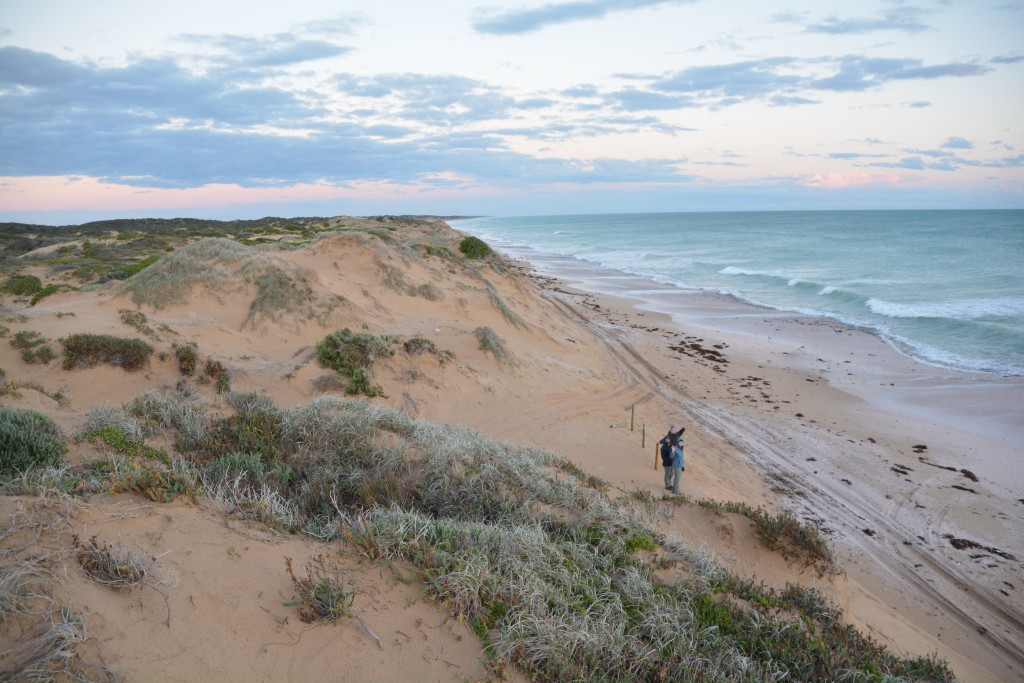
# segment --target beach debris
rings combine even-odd
[[[913,451],[916,453],[921,453],[927,450],[927,445],[922,444],[918,444],[913,446]]]
[[[868,528],[865,528],[861,531],[865,534],[872,537],[876,535],[877,532],[872,529]]]
[[[959,550],[971,549],[982,550],[986,552],[1003,558],[1012,561],[1016,561],[1016,556],[996,548],[982,545],[977,542],[967,539],[957,538],[950,534],[944,534],[943,538],[947,539],[953,547]]]
[[[969,470],[965,469],[960,469],[960,473],[965,477],[969,479],[974,482],[978,482],[979,480],[975,474]]]

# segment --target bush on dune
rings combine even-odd
[[[78,368],[90,368],[103,363],[123,368],[128,371],[138,370],[146,364],[153,351],[152,347],[143,340],[136,338],[128,339],[107,335],[81,333],[71,335],[61,340],[64,350],[63,368],[67,370]]]
[[[53,420],[35,411],[0,406],[0,475],[11,475],[32,468],[51,467],[60,464],[67,449],[59,428]]]

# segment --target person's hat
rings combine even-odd
[[[676,427],[674,424],[669,426],[669,431],[675,431]]]

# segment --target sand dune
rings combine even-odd
[[[9,343],[0,343],[7,388],[0,404],[35,410],[54,419],[67,436],[79,435],[91,410],[123,406],[150,389],[185,393],[217,415],[229,412],[214,380],[181,374],[176,349],[192,345],[201,364],[213,360],[228,369],[233,392],[265,392],[282,410],[302,406],[316,396],[344,391],[334,372],[319,366],[313,349],[327,334],[343,328],[396,338],[393,355],[375,359],[371,379],[383,394],[371,400],[417,420],[468,427],[494,439],[550,450],[609,484],[609,498],[644,498],[657,531],[695,549],[704,548],[730,571],[782,589],[790,581],[818,588],[840,605],[853,624],[903,657],[939,654],[964,681],[1015,680],[1024,666],[1024,602],[1020,599],[1021,493],[985,464],[967,480],[958,448],[985,449],[998,461],[1017,462],[1019,447],[960,430],[941,431],[924,419],[882,409],[869,395],[895,361],[876,339],[852,333],[841,357],[823,342],[808,353],[798,348],[833,330],[793,331],[800,322],[767,318],[777,340],[728,329],[714,331],[639,307],[637,302],[588,293],[499,258],[469,262],[457,252],[459,235],[440,222],[390,222],[336,218],[333,231],[294,251],[196,241],[190,262],[169,257],[130,279],[52,295],[34,305],[7,294],[3,311],[9,336],[29,329],[52,341],[80,332],[144,338],[156,352],[138,373],[108,366],[64,371],[60,362],[26,364]],[[478,635],[455,606],[431,602],[421,574],[408,562],[372,559],[344,539],[325,542],[234,517],[208,498],[159,503],[128,492],[85,497],[10,495],[2,497],[4,560],[44,556],[53,598],[82,617],[88,636],[76,651],[86,673],[109,671],[128,680],[437,680],[528,679],[513,666],[494,668]],[[838,562],[826,573],[763,547],[749,518],[664,499],[653,443],[670,424],[687,425],[686,496],[790,510],[829,533]],[[299,568],[321,555],[353,586],[356,617],[330,625],[302,623],[284,558]],[[76,562],[72,534],[141,549],[152,559],[152,589],[113,591],[88,579]],[[93,439],[70,443],[69,462],[85,463],[110,457],[109,447]],[[182,269],[195,266],[193,284],[172,292],[169,265]],[[0,642],[4,650],[34,626],[20,620]],[[489,330],[502,347],[481,349],[481,330]],[[670,564],[657,573],[669,583],[683,570]],[[47,267],[32,264],[26,271],[53,279]],[[156,439],[146,444],[173,452],[173,443]],[[413,338],[430,345],[404,347]]]

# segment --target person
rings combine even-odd
[[[664,473],[664,484],[666,490],[671,490],[673,478],[672,467],[672,450],[674,445],[685,431],[685,426],[676,431],[676,425],[670,425],[668,432],[659,442],[660,446],[660,451]]]
[[[682,438],[681,437],[676,440],[671,449],[672,463],[672,483],[671,490],[673,494],[678,495],[681,493],[679,487],[682,472],[685,468],[684,464],[684,450]]]

